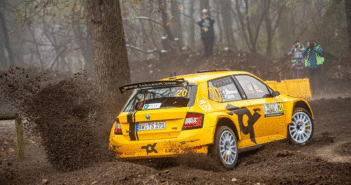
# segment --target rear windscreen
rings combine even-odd
[[[174,87],[151,88],[147,89],[136,89],[129,101],[127,103],[125,109],[124,107],[124,112],[128,112],[132,111],[158,109],[166,108],[181,107],[186,107],[191,106],[194,102],[196,91],[196,85],[188,85],[190,86]]]

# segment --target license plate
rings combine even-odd
[[[161,130],[165,129],[165,122],[153,122],[149,123],[145,123],[137,124],[136,127],[136,131],[140,131],[155,130]]]

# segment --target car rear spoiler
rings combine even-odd
[[[188,85],[188,82],[183,79],[177,79],[177,80],[159,81],[155,81],[138,83],[130,84],[119,87],[119,89],[122,94],[127,91],[130,90],[141,88],[154,87],[177,87],[184,86]]]

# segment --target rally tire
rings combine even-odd
[[[305,109],[303,108],[298,107],[296,108],[295,108],[292,115],[291,124],[289,124],[288,129],[288,139],[289,139],[291,143],[298,145],[303,145],[308,144],[311,140],[313,136],[314,132],[314,125],[311,114]]]
[[[230,170],[234,168],[237,162],[238,158],[238,152],[237,139],[232,129],[227,126],[220,126],[216,131],[216,133],[213,147],[211,149],[211,155],[224,166],[225,169]]]

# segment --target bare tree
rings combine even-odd
[[[170,41],[174,41],[174,38],[170,28],[170,23],[168,19],[167,10],[167,6],[166,1],[162,0],[158,0],[159,10],[159,11],[161,14],[162,19],[162,23],[164,31],[167,36],[167,37]]]
[[[13,52],[11,48],[6,22],[5,18],[5,14],[3,12],[6,6],[6,4],[5,0],[0,0],[0,24],[1,28],[0,33],[0,65],[2,62],[2,65],[6,66],[8,66],[4,64],[7,64],[4,49],[5,47],[9,56],[10,63],[9,64],[10,66],[14,66],[15,64]]]
[[[277,1],[275,7],[273,7],[266,11],[266,14],[264,15],[265,19],[266,30],[267,38],[266,55],[270,57],[272,57],[272,41],[275,33],[280,21],[281,15],[284,9],[284,4],[280,5],[279,1]],[[274,10],[272,12],[274,11],[277,13],[274,15],[273,16],[270,10],[272,10],[273,8],[277,10],[276,11]],[[268,7],[269,7],[271,3],[270,0],[265,1],[265,4],[266,2]],[[272,21],[274,21],[273,18],[276,17],[275,23]]]
[[[345,0],[345,8],[347,19],[347,30],[349,39],[348,41],[348,45],[350,52],[351,50],[351,2],[349,0]]]
[[[261,5],[257,5],[257,7],[259,6],[258,10],[254,11],[249,11],[249,6],[250,8],[249,2],[248,0],[244,0],[244,12],[242,12],[241,7],[241,1],[240,0],[236,0],[235,11],[236,16],[235,16],[240,24],[239,23],[240,30],[241,28],[242,35],[249,49],[252,53],[256,53],[257,51],[257,42],[262,22],[265,14],[269,7],[268,4],[263,1],[261,1]]]
[[[171,6],[172,22],[171,27],[175,37],[179,39],[179,42],[181,46],[183,42],[182,26],[181,19],[181,13],[180,15],[181,8],[178,0],[172,0],[171,2]]]
[[[88,17],[78,13],[74,13],[74,18],[72,22],[72,28],[76,38],[77,38],[77,44],[78,44],[83,57],[84,57],[85,67],[85,69],[90,76],[94,75],[94,65],[92,53],[92,49],[91,30],[89,27],[90,24],[87,24],[88,20]],[[85,4],[83,12],[87,12],[87,7]]]
[[[2,41],[4,41],[4,37],[5,37],[3,29],[0,29],[0,41],[1,39],[0,46],[0,66],[3,67],[7,67],[7,61],[5,53],[5,43]],[[0,16],[2,16],[2,11],[0,11]]]
[[[209,4],[209,0],[200,0],[200,10],[207,9],[208,11],[208,15],[211,16],[211,13]]]
[[[227,42],[226,42],[228,47],[233,47],[235,48],[233,32],[233,22],[231,13],[231,9],[232,5],[231,0],[221,0],[221,8],[223,20],[223,25],[225,37]]]
[[[195,12],[194,5],[194,0],[192,0],[190,1],[189,10],[189,15],[191,20],[190,22],[189,29],[188,33],[189,32],[188,38],[189,44],[192,49],[194,49],[195,45],[195,26],[194,21],[195,23],[194,16],[194,10]]]

